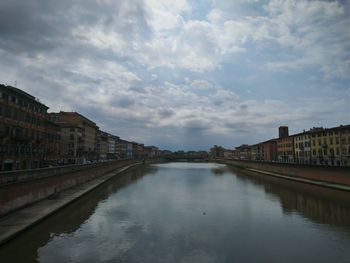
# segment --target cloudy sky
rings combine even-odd
[[[202,0],[93,0],[89,1],[67,0],[0,0],[0,83],[14,85],[37,97],[53,111],[77,111],[95,121],[101,129],[129,140],[133,140],[171,150],[182,149],[206,150],[215,143],[231,148],[242,143],[254,143],[276,137],[278,125],[288,125],[292,134],[314,126],[330,127],[350,123],[350,1],[262,0]]]

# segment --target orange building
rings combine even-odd
[[[288,163],[294,163],[294,138],[293,136],[289,136],[288,126],[283,126],[279,127],[279,137],[277,140],[277,159],[279,162]]]

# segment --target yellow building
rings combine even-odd
[[[304,133],[295,134],[294,137],[294,146],[295,162],[299,164],[310,164],[311,158],[311,134],[308,132],[302,132]]]
[[[311,144],[312,164],[322,165],[339,166],[341,165],[340,137],[340,127],[337,127],[329,129],[319,128],[314,128],[310,130],[311,138]]]
[[[350,125],[344,125],[346,126],[341,126],[339,127],[340,135],[341,153],[341,164],[344,166],[350,166]]]

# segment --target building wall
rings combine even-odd
[[[340,131],[340,136],[341,160],[341,164],[344,166],[350,166],[350,125],[345,126],[341,127],[340,126],[339,133]]]
[[[91,152],[97,152],[97,127],[89,124],[90,123],[84,122],[83,121],[83,126],[84,130],[83,134],[84,140],[84,151]]]
[[[81,146],[82,150],[81,157],[85,161],[91,161],[95,160],[99,158],[98,149],[99,151],[99,144],[98,135],[99,129],[97,125],[82,115],[76,112],[62,112],[57,113],[51,113],[51,119],[62,127],[73,126],[82,128],[81,132],[82,134],[81,142]]]
[[[294,146],[295,162],[299,164],[310,164],[311,162],[311,137],[310,133],[306,132],[304,133],[298,134],[294,136]]]
[[[293,164],[273,163],[259,162],[236,160],[227,160],[223,163],[234,164],[243,167],[251,168],[274,173],[281,175],[295,176],[295,177],[311,179],[313,180],[327,182],[339,184],[350,185],[350,181],[349,170],[347,167],[327,167],[325,170],[325,167],[311,166],[299,165]]]
[[[224,156],[225,149],[223,147],[216,145],[214,145],[210,150],[210,151],[212,158],[223,158]]]
[[[82,156],[83,158],[83,128],[79,126],[61,126],[60,146],[61,158],[60,162],[61,164],[66,163],[83,163]]]
[[[311,132],[311,145],[312,163],[319,165],[333,165],[340,166],[342,161],[341,158],[340,133],[340,130],[336,128],[331,129],[326,129],[314,131]]]
[[[108,134],[104,132],[100,132],[99,135],[99,155],[100,159],[107,159],[108,149]]]
[[[288,136],[290,137],[282,137],[277,139],[277,158],[279,162],[289,163],[293,163],[294,161],[294,137],[292,136]]]
[[[127,161],[118,161],[80,165],[72,165],[50,168],[13,172],[4,172],[0,174],[0,185],[6,185],[0,192],[0,215],[2,215],[29,204],[48,197],[51,195],[58,193],[69,188],[84,183],[116,169],[133,163],[135,162],[129,160]]]
[[[107,139],[108,147],[108,158],[113,159],[115,159],[117,155],[116,156],[117,151],[116,153],[116,148],[118,137],[116,136],[114,136],[110,134],[108,134],[108,141]]]
[[[130,159],[135,158],[134,152],[136,152],[136,149],[134,149],[134,143],[124,140],[119,139],[117,144],[116,148],[118,159]]]
[[[277,144],[276,140],[271,140],[263,143],[264,157],[264,161],[276,161],[277,159]]]
[[[9,170],[26,169],[44,167],[48,165],[47,161],[52,159],[57,154],[53,150],[55,147],[55,138],[57,138],[57,132],[48,122],[47,111],[48,107],[39,102],[36,98],[16,88],[10,86],[0,85],[0,170]]]
[[[44,142],[45,148],[45,152],[44,156],[45,158],[45,162],[49,165],[57,165],[57,161],[59,160],[60,154],[60,127],[56,124],[52,122],[49,120],[46,121],[45,144]]]

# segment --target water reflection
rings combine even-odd
[[[0,249],[0,262],[192,262],[261,262],[289,262],[308,261],[327,262],[331,261],[346,262],[350,255],[350,194],[347,193],[236,170],[218,164],[202,163],[172,163],[137,167],[118,178],[115,178],[72,204]]]
[[[333,226],[341,227],[350,232],[350,193],[317,186],[270,177],[252,172],[243,172],[236,169],[232,169],[238,177],[239,177],[243,180],[248,180],[254,184],[262,186],[267,194],[278,198],[279,201],[284,213],[291,213],[296,212],[304,217],[317,223],[326,224]]]
[[[14,240],[0,248],[0,258],[0,262],[36,262],[38,259],[38,248],[42,247],[55,237],[65,234],[71,234],[78,230],[88,219],[95,211],[99,203],[104,201],[113,193],[124,187],[125,187],[134,183],[141,178],[157,171],[157,166],[138,166],[126,172],[121,176],[113,178],[106,183],[71,204],[54,215],[43,221],[36,227],[30,229]],[[20,247],[21,253],[17,253]],[[3,261],[2,259],[11,259]]]

